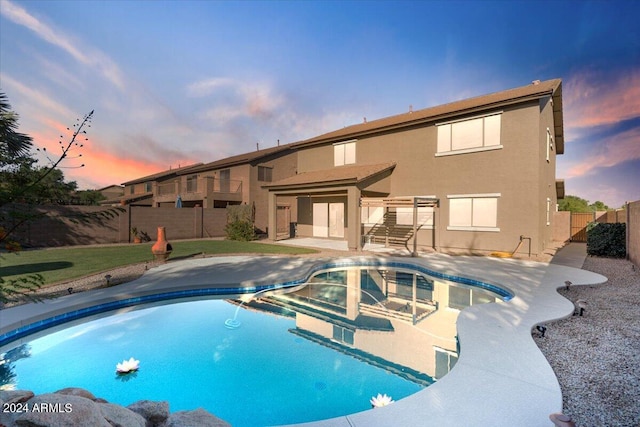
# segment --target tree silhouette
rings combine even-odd
[[[67,142],[63,142],[64,136],[59,140],[60,154],[52,156],[45,148],[37,148],[46,158],[49,164],[44,167],[34,167],[36,160],[31,157],[32,139],[28,136],[18,132],[18,115],[11,110],[7,97],[4,93],[0,93],[0,178],[0,243],[9,252],[21,251],[21,245],[13,236],[18,229],[27,222],[44,215],[33,210],[35,204],[54,199],[60,195],[55,189],[64,190],[66,184],[68,190],[75,190],[76,183],[64,183],[62,172],[57,168],[63,161],[75,158],[81,158],[81,154],[73,155],[73,151],[82,148],[94,112],[92,111],[67,130],[72,133]],[[0,276],[0,304],[24,297],[35,299],[31,294],[45,282],[40,274],[33,274],[6,281]],[[74,167],[85,167],[83,164]]]

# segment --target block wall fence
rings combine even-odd
[[[158,226],[165,226],[168,240],[223,237],[227,214],[226,209],[205,209],[201,207],[189,208],[155,208],[139,206],[105,207],[83,206],[48,206],[34,208],[31,213],[42,216],[24,224],[12,235],[26,247],[54,247],[76,245],[124,243],[130,242],[132,238],[130,231],[132,227],[147,234],[152,240],[156,240]]]
[[[627,257],[635,266],[640,267],[640,200],[634,202],[628,203],[626,207],[626,221],[627,225],[626,229]]]

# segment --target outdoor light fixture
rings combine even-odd
[[[110,285],[110,281],[112,277],[110,274],[108,274],[104,276],[106,281],[106,285],[108,286]]]
[[[543,325],[537,325],[536,328],[540,333],[542,338],[543,336],[544,338],[547,328],[547,327]]]
[[[572,284],[572,282],[568,280],[564,282],[565,284],[565,290],[566,288],[567,292]]]
[[[579,316],[583,316],[583,314],[585,310],[587,305],[587,301],[583,300],[578,300],[576,304],[579,310]]]

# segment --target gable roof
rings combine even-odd
[[[218,169],[232,166],[242,164],[250,163],[271,155],[287,151],[292,151],[291,144],[286,144],[277,146],[236,155],[200,165],[183,173],[192,173]]]
[[[486,110],[538,99],[548,96],[553,96],[553,107],[557,153],[562,155],[564,146],[561,86],[561,78],[541,82],[537,81],[529,85],[494,93],[418,110],[350,126],[292,144],[296,148],[356,138],[371,134],[388,131],[419,124],[443,120],[456,116],[475,113]]]
[[[170,177],[171,176],[180,174],[192,168],[197,167],[203,163],[197,163],[191,165],[163,171],[150,175],[142,177],[123,183],[122,185],[131,185],[144,182],[157,180],[157,179]]]
[[[381,173],[393,169],[397,164],[393,162],[369,165],[340,166],[329,169],[306,172],[294,175],[275,182],[263,185],[264,188],[287,188],[317,186],[324,186],[328,184],[356,184]]]

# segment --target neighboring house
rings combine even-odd
[[[195,167],[202,165],[202,163],[198,163],[192,165],[171,169],[154,174],[139,178],[123,183],[124,189],[124,193],[120,200],[122,204],[127,204],[139,206],[151,206],[155,207],[159,206],[159,202],[154,199],[161,194],[158,192],[166,187],[175,188],[179,188],[179,183],[183,180],[181,174]],[[176,194],[172,194],[172,205],[175,206],[176,198]]]
[[[104,199],[112,199],[110,200],[116,199],[120,197],[124,194],[124,190],[123,186],[119,185],[109,185],[111,186],[104,187],[97,190],[100,193],[106,198]]]
[[[255,207],[255,227],[264,232],[268,224],[268,190],[261,188],[263,184],[282,179],[295,174],[297,165],[296,154],[288,144],[276,146],[238,155],[203,164],[202,163],[165,171],[126,182],[122,200],[127,204],[156,207],[175,207],[179,197],[181,206],[185,208],[200,206],[207,208],[224,208],[229,205],[249,204]],[[295,198],[290,200],[283,197],[281,201],[281,208],[286,208],[295,221],[295,211],[290,208],[295,205]],[[289,228],[290,219],[285,226]]]
[[[297,235],[347,240],[349,249],[359,250],[365,242],[405,246],[411,250],[417,235],[417,247],[456,252],[513,251],[522,240],[521,252],[542,253],[552,240],[553,216],[558,198],[564,197],[564,183],[556,178],[556,155],[564,152],[564,144],[561,79],[541,82],[536,81],[526,86],[350,126],[291,145],[297,152],[297,174],[265,185],[269,192],[269,238],[277,239],[276,227],[281,200],[297,198]]]
[[[181,187],[172,192],[159,186],[158,196],[154,200],[160,204],[175,199],[178,193],[187,207],[190,203],[197,203],[207,208],[224,208],[229,205],[249,204],[255,206],[255,228],[266,233],[268,222],[268,191],[261,186],[272,181],[280,180],[295,174],[297,165],[296,154],[288,144],[258,150],[222,159],[191,168],[180,173]],[[290,206],[295,203],[295,199],[283,198],[280,203],[284,206]]]

